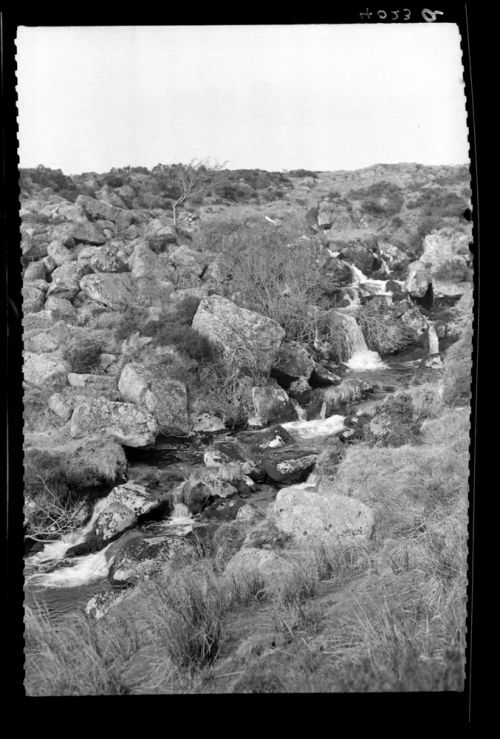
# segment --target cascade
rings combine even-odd
[[[297,400],[290,398],[291,402],[295,409],[297,413],[297,416],[300,421],[304,421],[307,420],[307,413],[305,409],[301,407]]]
[[[429,355],[434,355],[439,353],[439,340],[433,324],[429,324],[428,329],[428,345]]]
[[[342,318],[345,323],[349,358],[345,363],[350,369],[368,370],[385,368],[387,365],[383,363],[378,353],[368,349],[363,333],[354,316],[338,313]]]
[[[349,265],[352,275],[354,284],[362,284],[368,280],[367,276],[358,268],[354,265]]]

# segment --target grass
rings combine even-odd
[[[167,567],[155,581],[144,581],[130,591],[120,605],[96,622],[80,614],[57,623],[26,609],[26,690],[31,695],[221,692],[286,692],[456,690],[463,689],[467,568],[468,409],[447,406],[439,415],[418,411],[423,418],[420,443],[391,449],[361,445],[349,447],[329,483],[335,493],[354,496],[375,507],[377,535],[371,540],[342,547],[319,545],[308,551],[281,549],[284,565],[279,575],[270,577],[251,570],[228,576],[223,572],[228,553],[223,551],[227,537],[219,528],[216,546],[198,552],[199,559],[173,572]],[[245,526],[225,525],[238,547]]]

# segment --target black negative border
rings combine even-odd
[[[297,13],[266,9],[264,13],[236,13],[212,9],[194,14],[170,7],[162,13],[149,10],[89,12],[88,6],[81,10],[51,7],[40,10],[22,8],[1,13],[1,91],[4,113],[2,120],[2,212],[5,272],[4,350],[8,382],[3,385],[2,404],[6,420],[4,445],[5,473],[5,585],[3,591],[7,613],[8,657],[6,664],[8,703],[2,717],[13,726],[96,728],[101,726],[138,728],[153,724],[169,729],[178,722],[181,728],[217,726],[231,718],[241,716],[246,726],[265,727],[312,726],[335,728],[342,725],[456,726],[479,723],[484,717],[485,682],[480,662],[484,658],[486,631],[483,626],[481,600],[485,593],[487,559],[484,544],[485,508],[479,494],[485,461],[481,409],[485,409],[484,385],[477,382],[477,368],[484,368],[485,313],[479,283],[484,284],[487,269],[480,267],[487,255],[480,252],[478,176],[484,182],[485,151],[479,131],[484,122],[479,81],[486,74],[483,31],[488,22],[471,4],[439,4],[445,15],[435,22],[458,22],[461,33],[468,116],[473,202],[475,263],[474,370],[475,395],[472,408],[471,469],[475,490],[471,499],[469,533],[469,630],[467,683],[465,693],[258,695],[141,696],[108,697],[26,698],[23,687],[22,568],[22,453],[21,276],[19,254],[18,175],[15,79],[15,34],[18,26],[204,24],[359,23],[359,11],[380,6],[364,3],[355,6],[329,9],[327,14],[310,8]],[[418,14],[422,6],[409,5]],[[133,700],[132,708],[122,700]],[[482,349],[480,364],[478,346]]]

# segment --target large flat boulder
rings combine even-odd
[[[371,537],[374,524],[374,514],[371,508],[353,498],[332,494],[320,494],[311,484],[305,483],[300,485],[294,485],[284,488],[278,492],[274,505],[274,517],[276,525],[283,532],[290,535],[298,543],[308,543],[312,541],[325,540],[329,542],[342,544],[354,540],[362,540]]]
[[[121,374],[118,387],[124,399],[145,409],[153,415],[158,422],[161,433],[166,435],[187,434],[189,430],[189,421],[187,407],[187,393],[185,384],[180,381],[150,370],[137,363],[130,363],[125,366]]]
[[[159,432],[159,427],[157,421],[148,411],[138,407],[134,404],[114,402],[101,397],[79,401],[75,407],[71,418],[70,431],[72,438],[81,438],[93,434],[102,434],[115,439],[120,444],[133,447],[144,447],[153,444]]]
[[[256,364],[264,371],[270,370],[285,333],[284,329],[276,322],[257,313],[240,307],[231,301],[217,295],[214,295],[201,301],[192,323],[192,327],[208,338],[220,351],[224,361],[230,366],[252,366]]]

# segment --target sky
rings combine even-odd
[[[317,170],[355,169],[378,163],[464,164],[469,158],[460,35],[456,24],[328,25],[43,27],[19,27],[17,40],[19,153],[21,167],[45,166],[62,169],[67,175],[91,171],[102,172],[125,165],[146,166],[211,158],[231,168],[258,168],[278,171],[302,168]]]

